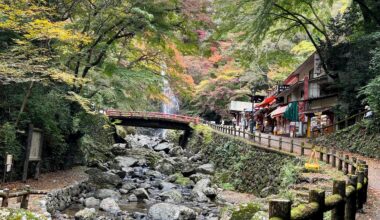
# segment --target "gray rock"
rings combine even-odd
[[[120,144],[114,144],[112,148],[111,149],[112,154],[116,156],[123,156],[127,155],[127,144],[123,144],[119,143]]]
[[[96,210],[93,208],[86,208],[81,210],[76,213],[75,214],[75,220],[91,220],[95,219],[96,215]]]
[[[210,175],[214,174],[215,170],[214,165],[209,163],[210,164],[206,164],[199,166],[196,170],[197,172],[205,174],[210,174]]]
[[[138,199],[135,194],[132,194],[128,196],[128,201],[131,202],[137,202],[138,200]]]
[[[144,174],[151,177],[160,178],[162,177],[162,174],[158,171],[153,170],[149,170]]]
[[[168,142],[165,142],[161,143],[154,147],[154,150],[157,151],[164,151],[165,153],[169,153],[169,152],[174,146],[174,144]]]
[[[181,203],[183,202],[183,198],[181,193],[177,190],[171,190],[164,192],[158,195],[166,202]]]
[[[121,198],[121,194],[119,192],[109,189],[100,189],[96,191],[95,196],[95,197],[99,199],[112,198],[116,200],[119,200]]]
[[[87,169],[86,173],[89,174],[89,182],[94,184],[101,188],[105,188],[114,187],[121,185],[122,181],[122,180],[118,175],[111,173],[103,172],[100,170],[96,168],[92,168],[88,170]]]
[[[216,194],[216,190],[215,192],[212,188],[210,188],[211,183],[210,179],[202,179],[197,182],[194,187],[191,194],[193,200],[197,202],[205,202],[209,201],[208,196],[207,198],[206,192],[210,197],[211,198],[215,198]]]
[[[115,159],[117,167],[118,167],[123,170],[127,168],[131,167],[138,164],[139,160],[135,158],[131,157],[121,156],[117,156]]]
[[[269,196],[271,194],[275,193],[274,190],[275,189],[271,186],[268,186],[264,188],[260,191],[260,197],[264,198]]]
[[[160,190],[165,191],[175,188],[176,188],[176,185],[172,183],[162,181],[161,183],[160,181],[159,188]]]
[[[129,191],[130,191],[137,188],[137,184],[135,184],[137,183],[127,182],[123,184],[121,188],[126,190]]]
[[[191,193],[191,197],[193,201],[198,202],[209,202],[209,199],[203,192],[199,191],[194,191],[194,189]]]
[[[147,191],[143,188],[137,188],[139,189],[135,189],[133,192],[136,196],[139,201],[141,201],[145,199],[149,199],[149,196]]]
[[[194,162],[202,160],[202,154],[199,153],[189,158],[189,160]]]
[[[149,208],[148,215],[148,219],[155,220],[194,220],[196,219],[196,215],[195,211],[185,206],[176,205],[168,203],[157,203]]]
[[[175,169],[173,165],[170,163],[161,161],[160,163],[159,161],[155,168],[155,170],[159,171],[167,175],[170,175],[175,173]]]
[[[99,206],[100,202],[100,200],[93,197],[90,197],[86,199],[84,203],[86,207],[91,208],[95,208]]]
[[[114,199],[110,198],[105,198],[107,199],[103,199],[100,204],[100,209],[104,211],[112,213],[116,213],[120,212],[120,208],[119,206]]]
[[[182,147],[178,146],[175,146],[169,150],[169,154],[172,156],[179,156],[184,154],[184,149],[183,151]]]
[[[213,188],[209,187],[208,187],[204,189],[203,192],[206,196],[212,199],[214,199],[217,195],[217,190]]]
[[[200,173],[196,173],[196,174],[191,175],[189,178],[196,183],[197,182],[202,179],[205,179],[210,178],[210,175]]]
[[[166,181],[173,183],[174,182],[178,179],[178,176],[174,174],[169,176],[166,178]]]

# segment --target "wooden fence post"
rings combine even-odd
[[[345,212],[345,204],[346,186],[346,182],[343,180],[334,180],[333,187],[333,194],[337,194],[342,197],[342,201],[336,205],[332,212],[331,220],[344,220]]]
[[[239,126],[238,131],[238,135],[240,138],[241,134],[241,128]]]
[[[22,199],[21,203],[20,208],[24,209],[28,209],[29,195],[30,191],[30,187],[31,186],[27,185],[26,184],[25,189],[27,193],[28,194],[23,195],[22,198]]]
[[[305,146],[305,143],[303,142],[301,142],[301,156],[304,156],[305,152],[304,154],[305,147],[304,149]]]
[[[344,160],[344,171],[343,171],[345,175],[347,175],[349,170],[349,155],[345,155]]]
[[[0,206],[4,207],[8,207],[9,194],[9,190],[10,189],[6,188],[2,191],[4,191],[5,195],[2,199],[2,205]]]
[[[236,136],[236,126],[234,126],[234,136]]]
[[[338,170],[341,171],[342,171],[343,163],[343,158],[342,160],[343,155],[340,153],[338,157]]]
[[[291,214],[291,202],[290,200],[280,199],[269,200],[269,219],[274,218],[278,218],[284,220],[290,220]]]
[[[257,132],[253,131],[253,140],[255,143],[256,135],[255,133]]]
[[[282,137],[280,137],[279,140],[279,150],[282,150]]]
[[[246,131],[247,130],[243,129],[243,138],[245,138]]]
[[[290,153],[293,153],[294,151],[294,141],[295,140],[291,139],[290,144]]]
[[[331,152],[330,149],[327,149],[326,154],[326,163],[329,164],[330,164],[330,155],[331,157],[330,152]]]
[[[336,150],[333,150],[332,153],[332,167],[336,167]]]
[[[323,150],[324,150],[321,146],[319,153],[319,160],[322,161],[323,161],[323,154],[324,156]]]
[[[261,132],[259,132],[259,142],[261,145]]]
[[[268,148],[271,148],[271,136],[269,134],[268,139]]]
[[[321,190],[314,190],[316,189],[309,191],[309,203],[310,203],[314,202],[318,204],[318,209],[316,213],[315,214],[312,219],[315,220],[323,220],[323,216],[325,207],[325,191]]]
[[[346,199],[345,212],[345,220],[355,220],[357,199],[357,187],[358,177],[355,175],[350,175],[348,181],[348,185],[352,187],[353,191]]]
[[[355,174],[356,172],[356,166],[357,158],[356,157],[352,157],[351,173],[351,174]]]
[[[358,171],[357,173],[358,179],[357,196],[357,209],[359,210],[363,209],[364,199],[364,187],[363,187],[365,175],[363,171]]]
[[[368,175],[368,165],[366,164],[364,164],[364,175],[366,179],[364,182],[363,187],[364,189],[363,192],[364,190],[363,194],[364,198],[363,199],[365,204],[367,201],[368,185],[368,180],[369,182]]]

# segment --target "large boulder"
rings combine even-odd
[[[120,208],[119,206],[114,199],[110,198],[105,198],[107,199],[103,199],[100,204],[100,209],[107,212],[114,213],[114,214],[120,212]]]
[[[91,220],[95,219],[96,215],[96,210],[93,208],[86,208],[81,210],[76,213],[75,214],[74,218],[76,219],[74,220]]]
[[[127,145],[128,144],[122,143],[117,143],[119,144],[114,144],[112,148],[111,149],[112,154],[116,156],[123,156],[127,155],[127,150],[128,152]]]
[[[122,182],[122,179],[117,175],[112,173],[106,172],[104,172],[96,168],[91,168],[86,171],[86,172],[89,176],[89,182],[99,187],[100,188],[110,188],[119,186]]]
[[[159,195],[163,201],[168,202],[176,203],[180,203],[183,202],[183,198],[181,192],[180,192],[177,190],[169,190],[159,194]]]
[[[175,165],[175,161],[173,161],[167,158],[164,158],[157,162],[156,167],[155,165],[155,170],[156,170],[167,175],[171,175],[171,174],[175,173],[176,170],[174,166]]]
[[[197,182],[194,187],[191,194],[193,200],[199,202],[205,202],[209,201],[209,198],[214,199],[217,195],[217,194],[216,190],[210,187],[211,183],[211,180],[207,178],[208,179],[202,179]]]
[[[115,162],[116,168],[123,170],[124,170],[128,171],[129,169],[127,168],[134,166],[138,164],[139,160],[133,157],[120,156],[116,156],[118,157],[115,157]]]
[[[87,208],[95,208],[99,206],[100,202],[100,200],[93,197],[90,197],[86,199],[84,203]]]
[[[195,211],[185,206],[178,205],[167,203],[157,203],[150,207],[148,213],[148,219],[155,220],[194,220],[196,219],[196,215]]]
[[[202,165],[198,167],[197,167],[196,171],[200,173],[212,175],[215,173],[215,169],[213,164],[209,163],[207,164]]]
[[[157,151],[164,151],[165,153],[169,153],[169,152],[174,146],[174,144],[172,143],[167,142],[163,142],[154,147],[154,150]]]
[[[184,154],[184,151],[182,147],[178,146],[175,146],[169,150],[169,154],[172,156],[179,156]]]
[[[136,194],[136,196],[139,201],[143,201],[145,199],[149,199],[149,195],[147,191],[143,188],[137,188],[139,189],[135,189],[133,192],[135,196]]]
[[[112,198],[116,200],[119,200],[121,198],[121,194],[119,192],[109,189],[100,189],[96,191],[95,196],[95,197],[99,199]]]

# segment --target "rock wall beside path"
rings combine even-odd
[[[215,178],[217,182],[232,184],[236,190],[253,193],[258,196],[265,197],[271,194],[275,194],[279,192],[280,187],[282,180],[282,171],[286,166],[299,164],[300,160],[292,155],[271,150],[259,148],[253,144],[216,132],[211,132],[211,138],[207,141],[201,137],[205,133],[204,130],[201,134],[197,133],[192,137],[189,146],[194,153],[204,155],[206,161],[212,161],[215,165],[216,171]]]

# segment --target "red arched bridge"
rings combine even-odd
[[[200,118],[182,115],[162,113],[160,112],[129,112],[111,109],[105,111],[105,113],[110,119],[114,121],[118,120],[120,125],[129,126],[140,127],[159,128],[166,129],[185,130],[184,134],[180,141],[181,146],[185,146],[188,138],[191,134],[192,129],[190,125],[200,123]]]

